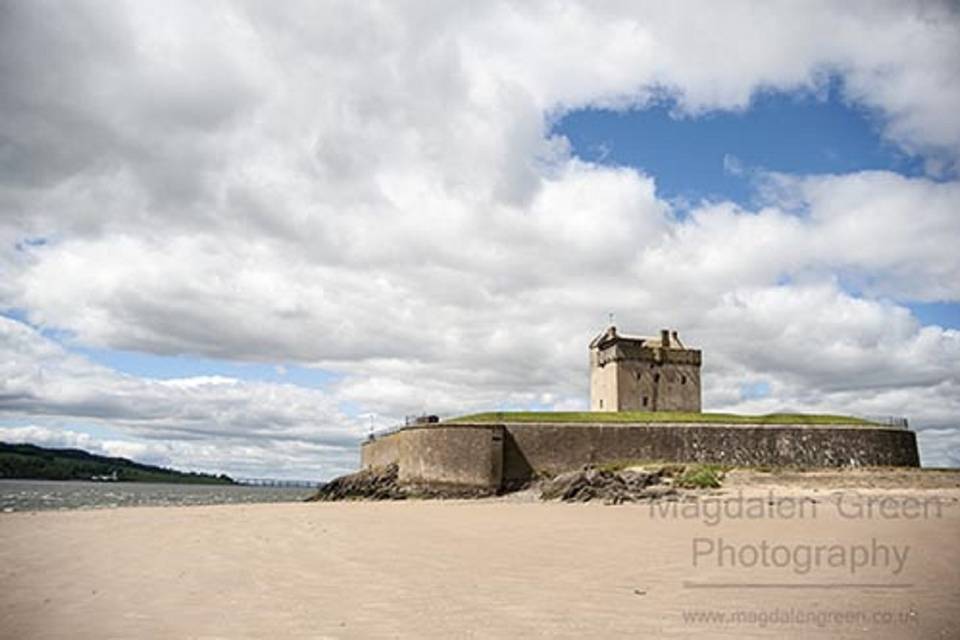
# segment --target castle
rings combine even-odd
[[[590,342],[590,399],[591,411],[672,411],[697,413],[701,411],[701,393],[700,376],[701,354],[699,350],[686,348],[680,340],[676,331],[662,330],[659,339],[624,336],[617,333],[613,325]]]
[[[539,477],[591,465],[632,461],[662,461],[747,466],[843,467],[848,466],[920,466],[915,434],[904,425],[896,426],[832,416],[807,425],[775,416],[758,417],[717,414],[688,415],[701,412],[700,350],[686,348],[676,332],[662,331],[659,339],[622,336],[611,326],[589,343],[591,414],[534,413],[491,413],[450,420],[426,419],[371,437],[361,446],[361,465],[365,469],[397,465],[400,485],[465,487],[495,492]],[[665,419],[643,418],[643,412],[680,412]],[[619,419],[610,412],[630,412]]]

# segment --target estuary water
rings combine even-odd
[[[301,501],[316,492],[313,488],[265,487],[234,485],[205,485],[116,482],[60,481],[32,480],[0,480],[0,514],[25,511],[104,508],[136,506],[172,506],[250,503],[293,502]]]

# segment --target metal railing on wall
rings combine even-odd
[[[400,431],[408,425],[405,424],[369,432],[366,441],[373,441]]]
[[[372,441],[397,432],[406,427],[417,425],[429,425],[439,423],[439,417],[435,415],[421,414],[423,415],[413,415],[405,416],[403,425],[399,425],[374,431],[370,431],[366,439],[368,441]]]
[[[861,415],[856,417],[858,417],[871,422],[893,428],[909,429],[909,426],[907,417],[887,415]]]
[[[431,419],[435,416],[406,416],[403,424],[368,432],[366,440],[369,441],[375,440],[390,435],[410,426],[433,424],[438,421]],[[868,415],[864,414],[855,416],[855,417],[880,425],[890,428],[909,429],[908,419],[902,416],[886,415]],[[503,419],[502,414],[497,417],[502,421]]]

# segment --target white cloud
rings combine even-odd
[[[681,118],[719,109],[745,110],[758,91],[822,91],[832,74],[840,78],[845,99],[874,113],[885,137],[906,152],[920,154],[936,175],[950,177],[960,152],[959,20],[950,5],[890,3],[716,4],[570,3],[510,4],[219,3],[214,12],[187,2],[49,5],[41,2],[7,6],[0,28],[0,141],[0,306],[24,308],[32,324],[69,331],[68,344],[326,367],[345,377],[324,391],[223,379],[164,382],[122,375],[79,358],[20,323],[3,322],[0,409],[8,415],[103,421],[155,448],[143,453],[195,464],[239,464],[246,452],[264,466],[287,460],[308,470],[312,457],[341,469],[361,430],[337,408],[344,400],[387,421],[424,410],[451,413],[498,406],[580,406],[586,392],[585,343],[614,310],[621,324],[641,331],[676,325],[707,353],[707,407],[807,409],[908,413],[921,426],[947,426],[957,401],[957,333],[917,324],[904,301],[960,301],[958,183],[874,171],[838,176],[766,176],[767,206],[751,212],[730,203],[698,204],[682,214],[656,197],[654,177],[573,160],[566,140],[547,134],[554,117],[590,104],[630,108],[670,95]],[[768,380],[770,397],[740,402],[741,383]],[[46,243],[14,248],[25,238],[44,238]]]
[[[13,444],[28,443],[53,448],[74,448],[86,450],[95,453],[104,454],[105,450],[102,443],[89,434],[83,432],[35,425],[27,425],[15,427],[0,427],[0,442]]]
[[[328,392],[291,385],[239,380],[216,375],[174,379],[150,379],[119,373],[67,352],[59,345],[23,324],[0,316],[0,402],[5,418],[43,420],[45,425],[3,428],[0,437],[54,446],[77,446],[112,455],[128,455],[152,462],[263,476],[275,475],[309,477],[329,476],[355,465],[358,445],[365,427],[339,410],[338,399]],[[122,439],[96,440],[78,430],[62,431],[62,426],[79,423],[103,426],[126,437]],[[275,464],[285,450],[292,454],[282,465]]]

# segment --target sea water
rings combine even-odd
[[[212,485],[116,482],[64,481],[30,480],[0,480],[0,513],[43,510],[110,508],[134,506],[172,506],[250,503],[291,502],[302,501],[316,491],[310,488],[244,486],[240,485]]]

